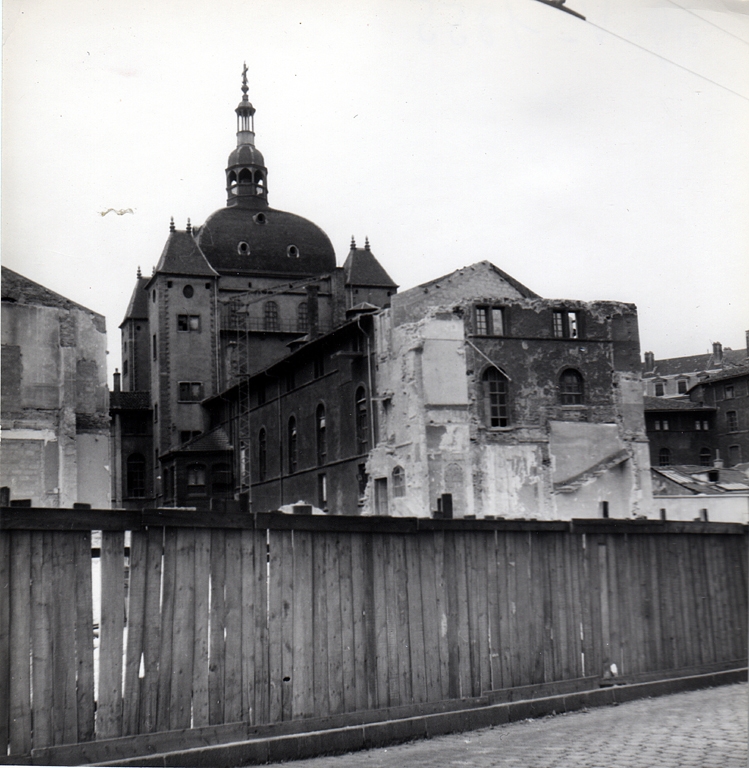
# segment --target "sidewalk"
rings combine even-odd
[[[748,685],[741,683],[631,702],[518,723],[351,754],[274,764],[288,768],[432,768],[444,766],[459,766],[467,768],[731,768],[745,768],[747,760]]]

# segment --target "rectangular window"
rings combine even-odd
[[[664,508],[660,508],[660,517],[661,521],[666,521],[667,519],[667,510]]]
[[[122,370],[123,377],[128,375],[128,360],[124,359],[122,363],[123,371]]]
[[[707,431],[709,428],[708,421],[703,419],[702,426],[703,431]]]
[[[655,420],[654,423],[654,430],[656,431],[660,431],[661,429],[661,424],[660,420]]]
[[[609,501],[601,501],[600,506],[601,514],[602,518],[609,518]]]
[[[724,390],[724,395],[725,399],[733,399],[735,396],[735,390],[733,385],[725,385]]]
[[[179,401],[184,402],[200,402],[203,398],[203,386],[202,382],[179,382],[178,387],[179,388],[178,397]]]
[[[556,338],[579,338],[579,314],[577,311],[559,310],[554,310],[553,315],[553,336]]]
[[[475,310],[475,315],[476,319],[475,330],[476,335],[489,336],[504,336],[504,310],[500,307],[477,306]]]
[[[153,410],[153,419],[154,423],[158,423],[158,403],[154,403]]]
[[[181,314],[177,316],[177,330],[184,332],[200,332],[200,315],[185,315]]]
[[[669,429],[669,421],[665,419],[663,419],[662,422],[662,427],[663,431],[668,431]]]
[[[656,397],[660,397],[664,396],[664,384],[660,382],[656,382],[658,383],[655,383],[655,395]]]
[[[727,427],[729,432],[733,432],[738,431],[738,416],[737,411],[728,411],[726,414],[727,423]]]
[[[152,357],[153,361],[157,361],[157,337],[155,333],[152,337]]]
[[[702,423],[701,420],[696,420],[695,423],[695,430],[700,432]]]
[[[679,394],[685,394],[687,391],[687,381],[685,380],[679,380],[677,384]]]

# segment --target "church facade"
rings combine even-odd
[[[226,205],[212,214],[202,225],[179,229],[172,223],[158,264],[150,277],[139,275],[122,325],[122,372],[116,375],[110,404],[115,472],[113,495],[115,506],[136,508],[145,504],[207,506],[210,499],[233,498],[249,494],[249,433],[232,440],[221,427],[210,429],[210,418],[200,403],[239,383],[286,355],[293,341],[327,332],[344,322],[347,308],[362,302],[385,306],[397,287],[368,248],[353,246],[343,267],[337,267],[334,248],[324,230],[301,216],[272,208],[268,201],[268,167],[255,144],[254,107],[247,98],[246,69],[237,114],[237,145],[229,157],[225,171]]]

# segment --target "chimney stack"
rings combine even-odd
[[[121,375],[117,368],[113,375],[113,392],[121,392]]]
[[[654,370],[655,365],[654,354],[653,352],[644,352],[645,364],[645,372],[649,372]]]
[[[713,364],[717,366],[721,366],[723,359],[723,353],[722,344],[719,342],[713,342]]]
[[[748,359],[749,357],[749,330],[745,330],[746,349],[746,353]]]
[[[716,457],[713,462],[713,467],[718,468],[723,468],[724,464],[723,460],[720,458],[720,454],[719,449],[716,449]]]

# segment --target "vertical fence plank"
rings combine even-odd
[[[468,630],[469,683],[471,691],[468,695],[477,696],[481,694],[481,668],[479,631],[479,594],[477,571],[477,532],[471,531],[463,533],[463,540],[465,549],[467,626]]]
[[[354,709],[358,711],[366,710],[370,706],[368,690],[370,682],[369,665],[370,660],[367,639],[367,628],[369,622],[365,582],[368,577],[364,556],[364,551],[362,535],[358,533],[353,533],[349,536],[351,544],[351,570],[353,655],[355,690],[355,696]]]
[[[226,556],[225,600],[225,670],[224,693],[224,722],[236,722],[242,719],[242,665],[241,652],[242,648],[241,637],[242,585],[241,532],[237,530],[228,530],[226,534],[225,550]],[[291,562],[286,566],[291,569]]]
[[[255,618],[255,723],[269,723],[270,686],[269,667],[268,601],[267,603],[268,573],[267,531],[261,530],[255,532],[254,537]]]
[[[441,623],[436,591],[437,587],[435,540],[435,533],[426,533],[418,538],[414,537],[417,561],[416,566],[419,570],[418,580],[421,584],[422,600],[422,632],[424,652],[425,701],[434,702],[441,700],[440,667],[440,643]]]
[[[269,722],[278,722],[282,720],[282,693],[283,663],[282,654],[283,636],[282,632],[283,618],[282,572],[283,568],[283,532],[271,530],[269,533],[270,551],[269,578],[269,627],[268,631],[270,695],[269,708]]]
[[[491,687],[492,691],[502,689],[501,653],[497,564],[497,531],[491,531],[487,543],[487,598]]]
[[[373,709],[378,707],[378,675],[377,615],[375,597],[375,574],[373,548],[370,541],[365,542],[364,537],[360,537],[360,544],[362,555],[362,564],[364,595],[364,620],[363,624],[365,640],[365,659],[366,693],[367,709]]]
[[[326,557],[327,561],[325,591],[327,598],[327,618],[328,624],[327,633],[328,670],[330,714],[341,714],[344,710],[343,687],[343,658],[342,639],[343,635],[341,611],[341,589],[339,563],[338,534],[332,532],[326,536]]]
[[[123,710],[123,735],[133,735],[139,732],[140,715],[139,711],[140,701],[140,668],[143,651],[143,642],[145,615],[145,600],[147,557],[147,537],[144,531],[132,531],[131,535],[127,622],[127,637]]]
[[[30,650],[31,616],[31,580],[32,534],[36,543],[43,535],[37,532],[17,531],[11,535],[10,552],[10,711],[9,736],[10,755],[20,755],[29,753],[32,747],[31,736],[31,685],[29,660]]]
[[[533,604],[531,598],[530,568],[531,562],[530,533],[520,533],[515,535],[517,540],[516,553],[515,580],[516,586],[516,614],[518,662],[518,673],[524,684],[532,684],[532,668],[530,652],[531,642],[531,628],[533,624]]]
[[[315,535],[312,544],[313,566],[313,651],[314,707],[316,716],[323,716],[329,713],[328,648],[328,630],[326,584],[326,573],[327,565],[326,542],[327,534]]]
[[[524,685],[527,681],[523,678],[521,661],[523,652],[520,626],[526,619],[524,608],[525,602],[518,593],[518,533],[508,532],[506,536],[506,574],[507,608],[508,630],[507,634],[509,667],[511,671],[511,686]]]
[[[308,718],[314,716],[313,669],[313,644],[310,640],[313,632],[313,584],[312,535],[308,532],[294,532],[293,614],[294,622],[292,686],[292,718]]]
[[[292,702],[293,698],[292,683],[294,660],[294,650],[293,646],[294,634],[293,594],[294,586],[294,561],[293,542],[294,532],[283,532],[282,537],[281,612],[281,666],[282,676],[279,682],[281,689],[281,719],[290,720],[292,716]]]
[[[175,574],[170,693],[170,711],[169,726],[172,730],[189,728],[192,720],[192,691],[195,638],[195,540],[193,528],[177,528],[176,533],[175,555],[176,559]]]
[[[0,530],[0,755],[6,756],[9,742],[10,704],[10,585],[11,533]]]
[[[507,532],[500,530],[497,534],[496,546],[497,566],[497,588],[499,619],[499,633],[498,637],[499,655],[502,683],[501,688],[509,688],[512,684],[512,666],[511,662],[512,644],[511,601],[509,590],[509,583],[507,547]]]
[[[567,576],[566,580],[568,588],[567,595],[569,610],[570,654],[570,673],[573,678],[583,676],[581,659],[582,649],[581,629],[582,625],[582,605],[580,591],[578,563],[580,558],[579,541],[579,536],[571,532],[565,536],[565,567]]]
[[[99,690],[97,711],[96,730],[98,738],[114,738],[122,735],[122,681],[124,614],[124,534],[119,531],[102,531],[101,560],[101,609],[99,675]]]
[[[209,724],[220,724],[224,722],[225,658],[225,623],[226,617],[225,594],[226,566],[226,531],[219,529],[211,529],[211,553],[210,627],[209,688]]]
[[[405,540],[405,564],[408,613],[408,636],[410,651],[411,683],[412,687],[412,702],[417,703],[427,702],[426,657],[424,626],[424,607],[422,597],[421,563],[419,552],[419,541],[417,535],[408,535]]]
[[[353,605],[353,581],[351,569],[351,534],[339,534],[336,544],[339,566],[340,604],[342,635],[341,639],[342,653],[343,711],[350,712],[356,710],[356,689],[354,647]]]
[[[396,593],[397,587],[395,582],[394,569],[393,536],[383,536],[383,604],[385,619],[384,625],[386,641],[385,672],[387,676],[387,698],[389,706],[399,706],[402,702],[400,696],[398,655],[399,649],[397,643],[397,614],[398,606]]]
[[[409,606],[407,582],[406,547],[407,535],[398,535],[394,538],[392,550],[393,560],[393,572],[392,595],[397,607],[396,616],[396,630],[395,634],[397,651],[399,696],[401,704],[413,703],[412,682],[411,676],[412,672],[410,650],[409,627]]]
[[[52,583],[56,577],[52,569],[52,532],[32,532],[31,537],[31,617],[30,624],[32,652],[32,715],[34,726],[34,747],[48,747],[54,744],[54,734],[52,715],[55,706],[54,695],[52,623]]]
[[[441,698],[445,699],[450,697],[449,654],[448,632],[449,622],[448,618],[449,612],[448,604],[447,583],[445,572],[445,534],[443,530],[434,533],[434,556],[435,582],[439,629],[439,677]]]
[[[147,530],[146,539],[146,573],[143,642],[143,666],[144,676],[140,686],[141,702],[139,707],[140,733],[150,733],[156,730],[157,722],[159,679],[159,660],[160,656],[162,623],[161,615],[162,555],[163,550],[164,528],[152,527]]]
[[[173,651],[175,618],[174,613],[177,585],[177,555],[178,533],[177,529],[166,527],[164,532],[163,579],[161,610],[161,643],[159,651],[158,674],[158,693],[156,726],[158,731],[170,730],[172,697],[171,687],[172,683],[172,672],[174,660]]]
[[[251,723],[256,723],[255,702],[255,627],[256,615],[254,545],[253,532],[249,530],[242,530],[240,539],[241,553],[241,645],[242,667],[242,720]],[[194,711],[196,708],[196,693],[194,692]],[[199,603],[196,598],[196,612]],[[196,541],[196,556],[198,551]],[[196,590],[198,585],[196,576]]]
[[[211,532],[207,529],[195,529],[194,580],[194,656],[192,674],[192,714],[193,724],[196,728],[210,723],[209,705],[209,651],[210,601],[210,570]],[[254,636],[251,628],[248,634],[250,640]]]
[[[78,736],[76,675],[75,636],[75,582],[74,541],[75,535],[68,532],[52,532],[52,570],[54,577],[51,582],[52,620],[52,643],[54,651],[52,658],[55,705],[52,712],[52,718],[55,744],[75,744]],[[120,587],[124,590],[124,568]]]

